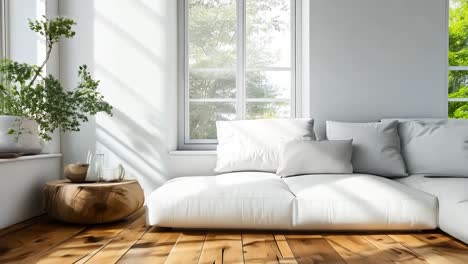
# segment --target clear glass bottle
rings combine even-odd
[[[104,157],[104,154],[95,154],[94,159],[94,173],[98,183],[104,181],[103,176]]]

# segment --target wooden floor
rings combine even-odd
[[[86,226],[63,224],[43,216],[0,230],[0,263],[137,263],[281,263],[339,263],[348,264],[375,263],[379,264],[392,263],[468,263],[468,246],[453,239],[439,232],[403,234],[392,233],[388,234],[339,234],[335,233],[321,234],[301,233],[241,232],[186,232],[164,231],[146,226],[144,212],[141,212],[124,221],[108,225]]]

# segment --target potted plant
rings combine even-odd
[[[63,38],[72,38],[75,34],[71,27],[76,24],[72,19],[61,17],[49,19],[45,16],[43,20],[29,21],[29,28],[46,39],[46,57],[42,64],[36,65],[21,63],[7,59],[0,59],[0,153],[11,152],[22,152],[26,154],[36,154],[41,152],[43,140],[51,140],[50,134],[59,128],[62,132],[79,131],[81,122],[87,122],[90,115],[94,115],[101,111],[111,115],[112,107],[97,90],[99,81],[93,79],[86,65],[80,66],[78,72],[80,80],[76,87],[70,90],[65,90],[58,79],[51,75],[46,75],[44,71],[45,66],[49,60],[53,47]]]

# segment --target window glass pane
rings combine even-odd
[[[468,102],[449,102],[449,118],[466,119],[468,119]]]
[[[450,0],[449,31],[449,66],[468,66],[468,1],[464,0]]]
[[[289,102],[248,102],[246,106],[247,116],[248,119],[260,119],[273,118],[290,117],[290,109]]]
[[[468,71],[449,71],[449,86],[448,90],[449,94],[449,98],[468,98]]]
[[[189,90],[191,99],[212,98],[235,98],[236,92],[236,76],[235,72],[191,72],[189,79]]]
[[[223,102],[219,103],[209,103],[191,102],[189,110],[190,114],[190,139],[216,139],[216,121],[227,120],[234,120],[236,112],[235,105],[234,103],[227,103]]]
[[[276,98],[289,99],[291,95],[291,71],[255,71],[251,72],[246,72],[246,88],[247,98]]]
[[[291,0],[246,0],[246,60],[247,67],[270,67],[274,66],[287,67],[291,67]]]
[[[188,45],[189,67],[194,68],[212,67],[235,68],[236,62],[236,30],[237,26],[236,9],[236,0],[189,0],[188,29],[188,37],[189,41]]]

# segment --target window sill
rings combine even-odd
[[[62,154],[58,153],[56,154],[40,154],[36,155],[22,156],[17,158],[5,159],[0,159],[0,165],[1,163],[16,162],[30,160],[46,159],[53,158],[58,158],[62,157]]]
[[[169,154],[171,156],[216,156],[217,154],[216,150],[177,150],[175,151],[170,151]]]

